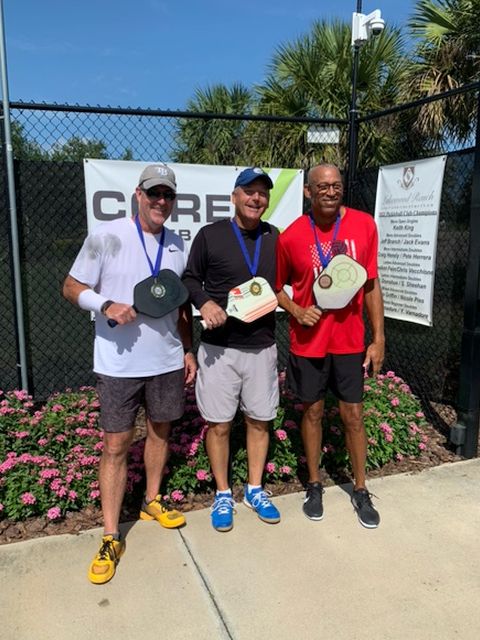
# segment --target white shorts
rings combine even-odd
[[[207,422],[218,423],[230,422],[234,417],[238,407],[247,416],[255,420],[268,421],[276,418],[279,399],[277,364],[277,348],[275,344],[269,347],[249,350],[215,346],[201,342],[197,355],[198,367],[196,383],[196,395],[197,405],[201,415]]]

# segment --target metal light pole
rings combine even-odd
[[[354,42],[353,47],[352,85],[351,101],[349,115],[349,137],[347,173],[347,204],[352,206],[353,191],[353,187],[356,176],[356,157],[357,135],[357,89],[358,69],[360,48],[361,44],[358,42]],[[362,14],[362,0],[357,0],[356,14]]]
[[[3,112],[2,116],[4,131],[5,151],[11,230],[12,256],[13,267],[16,316],[16,323],[18,347],[20,381],[22,389],[28,390],[27,364],[23,307],[23,299],[21,281],[21,273],[16,204],[14,175],[13,154],[10,121],[9,96],[8,88],[3,7],[3,0],[0,0],[0,67],[3,105]]]

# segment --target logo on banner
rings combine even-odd
[[[399,185],[403,190],[410,190],[419,179],[415,177],[415,166],[408,166],[403,168],[403,173],[402,180],[397,181]]]

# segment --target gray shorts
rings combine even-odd
[[[279,397],[276,344],[266,348],[248,350],[215,346],[202,342],[197,353],[198,369],[195,389],[198,409],[205,420],[214,423],[231,422],[239,406],[243,413],[254,420],[269,421],[276,417]]]
[[[140,378],[121,378],[97,374],[97,388],[100,404],[100,428],[107,432],[125,432],[133,428],[138,410],[142,404],[145,408],[146,414],[152,422],[169,422],[182,417],[184,410],[184,368],[179,370],[155,376]]]

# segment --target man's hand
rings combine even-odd
[[[206,325],[206,329],[211,329],[216,328],[221,326],[225,323],[227,319],[227,315],[223,309],[219,305],[213,301],[205,302],[199,310],[201,314],[202,318]]]
[[[122,303],[117,303],[113,302],[107,309],[105,313],[105,317],[110,320],[110,319],[116,321],[120,325],[127,324],[135,319],[137,315],[134,308],[130,305]]]
[[[322,315],[322,311],[318,307],[314,305],[305,308],[295,305],[295,308],[292,312],[292,314],[299,324],[310,327],[315,325],[320,319]]]
[[[380,371],[383,364],[384,358],[384,349],[385,345],[383,341],[378,341],[370,344],[367,349],[365,359],[363,365],[367,373],[367,375],[371,367],[373,376],[377,375]]]
[[[192,384],[194,382],[197,370],[197,362],[194,354],[190,350],[184,355],[185,379],[185,384],[188,385]]]

